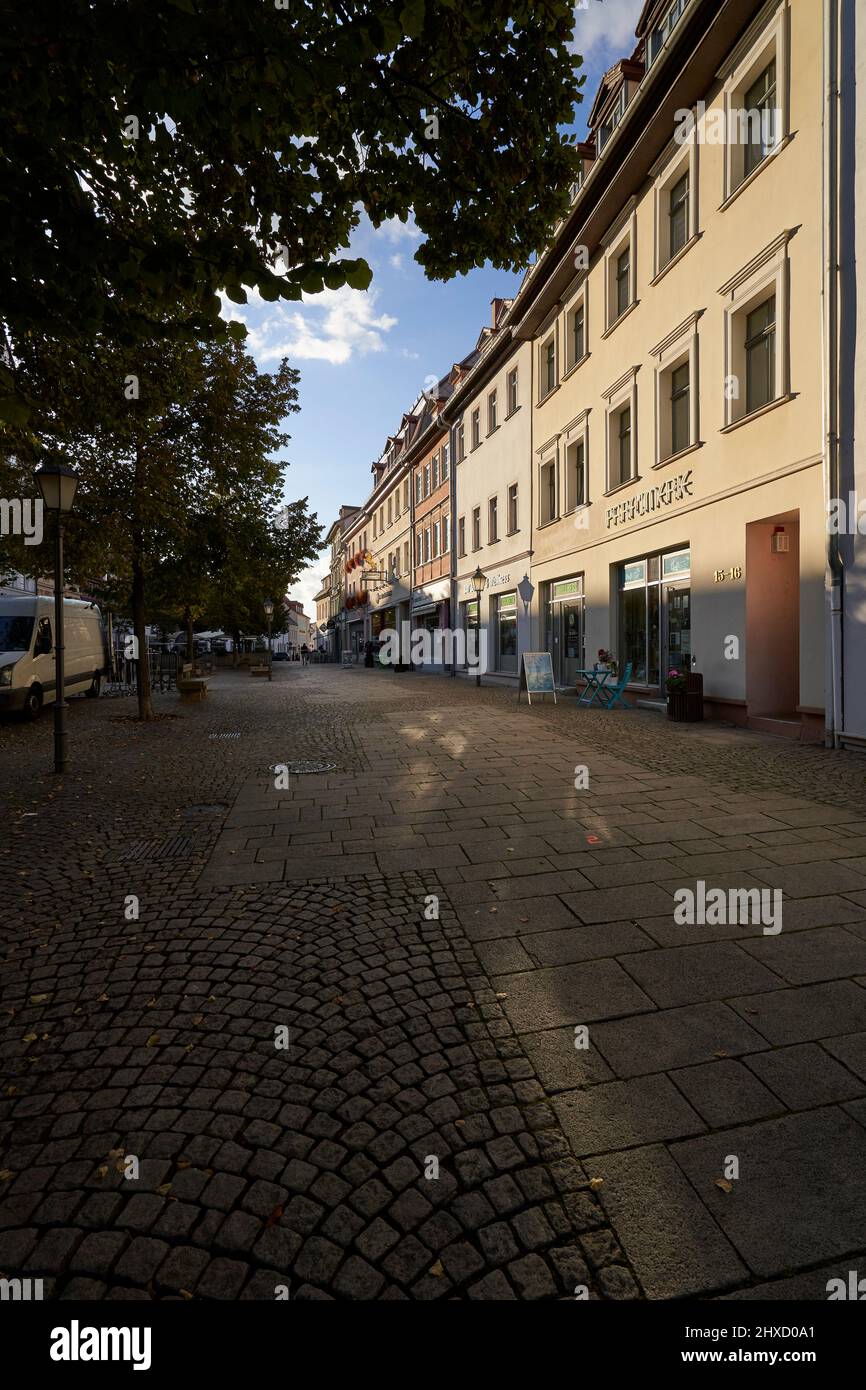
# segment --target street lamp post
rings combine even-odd
[[[480,598],[487,584],[487,580],[479,565],[470,579],[478,600],[477,625],[477,632],[479,639],[479,648],[476,654],[477,659],[476,668],[476,686],[480,688],[481,684],[480,657]]]
[[[274,605],[272,600],[266,599],[263,605],[268,624],[268,653],[269,657],[268,668],[268,680],[272,681],[272,620],[274,609]]]
[[[66,716],[67,704],[65,700],[63,578],[63,516],[72,509],[78,482],[77,474],[64,465],[49,463],[37,470],[36,477],[46,510],[55,514],[54,573],[55,607],[55,634],[54,771],[62,774],[66,768]]]

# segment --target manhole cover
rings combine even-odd
[[[295,775],[324,773],[336,770],[337,765],[333,763],[314,760],[297,760],[270,766],[269,771],[274,773],[285,770]]]
[[[193,849],[193,843],[189,835],[175,834],[160,840],[139,840],[134,842],[116,856],[116,862],[123,862],[133,860],[159,860],[191,856]]]

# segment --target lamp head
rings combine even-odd
[[[35,474],[45,508],[49,511],[60,513],[69,513],[73,505],[78,483],[78,478],[75,472],[64,465],[54,462],[46,462]]]

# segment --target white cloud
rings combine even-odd
[[[271,364],[286,356],[293,362],[301,360],[324,360],[336,365],[345,364],[355,356],[385,350],[384,336],[399,322],[395,316],[375,312],[377,290],[360,291],[345,287],[304,297],[299,305],[282,302],[271,304],[263,301],[257,292],[249,292],[249,305],[240,307],[224,302],[224,317],[242,321],[248,328],[247,346],[260,364]]]
[[[574,33],[572,47],[586,59],[601,53],[615,58],[630,56],[635,46],[635,29],[645,0],[584,0],[586,8],[576,5],[574,11]]]
[[[402,269],[404,264],[402,255],[400,253],[396,253],[389,257],[389,265],[394,269],[398,270]]]
[[[385,220],[380,227],[374,229],[374,235],[384,236],[389,242],[396,243],[406,240],[415,242],[421,238],[421,233],[414,220],[414,216],[410,215],[406,222],[402,222],[399,218],[395,216]]]
[[[323,553],[322,558],[312,566],[308,566],[301,574],[297,582],[291,587],[288,597],[302,602],[307,617],[314,621],[316,617],[316,606],[314,600],[316,594],[321,587],[322,578],[328,574],[328,557]]]

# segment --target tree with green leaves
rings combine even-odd
[[[299,522],[286,546],[279,523],[284,466],[273,455],[289,441],[282,422],[297,408],[297,373],[284,361],[274,374],[260,373],[241,344],[144,341],[127,350],[100,336],[92,359],[66,361],[56,340],[29,339],[19,365],[26,391],[45,403],[40,411],[38,440],[28,429],[12,430],[14,450],[6,456],[6,477],[18,495],[33,494],[32,469],[57,448],[80,475],[76,506],[66,526],[68,574],[97,596],[115,604],[128,599],[144,672],[147,668],[146,623],[165,610],[170,592],[179,608],[205,608],[224,584],[242,582],[231,573],[231,563],[255,573],[269,555],[282,567],[266,577],[287,587],[317,550],[322,530],[301,501],[293,505]],[[139,717],[153,717],[147,677],[139,682]],[[35,558],[20,546],[17,559],[22,569]]]
[[[86,346],[103,334],[122,345],[159,336],[207,339],[245,331],[220,319],[220,290],[243,304],[247,285],[269,301],[371,282],[367,263],[342,256],[364,211],[374,226],[413,215],[423,237],[415,256],[429,276],[445,279],[486,262],[518,269],[543,242],[566,209],[577,158],[567,127],[580,94],[579,58],[569,50],[573,21],[571,0],[398,0],[394,3],[216,0],[32,0],[3,8],[0,38],[0,306],[7,351],[0,353],[0,394],[6,397],[5,417],[22,423],[33,406],[14,366],[31,331]]]

